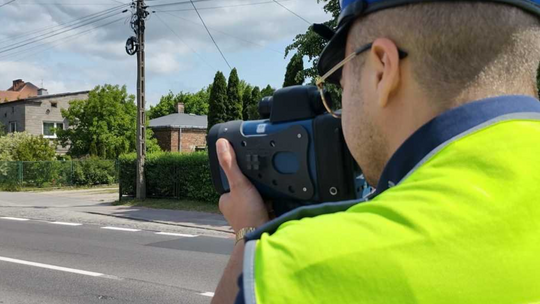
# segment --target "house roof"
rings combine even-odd
[[[91,91],[81,91],[77,92],[71,92],[56,94],[37,96],[33,96],[23,99],[19,99],[11,101],[3,102],[2,98],[1,100],[0,98],[0,106],[6,105],[7,104],[11,104],[19,102],[34,101],[38,101],[44,99],[51,99],[63,97],[68,96],[83,94],[87,94]],[[1,94],[3,92],[1,91],[0,91]]]
[[[184,128],[203,129],[207,129],[207,116],[180,113],[177,113],[157,118],[150,121],[150,128]]]
[[[24,82],[23,83],[21,79],[21,85],[15,89],[15,86],[11,86],[7,91],[0,91],[0,103],[13,101],[20,99],[24,99],[30,97],[38,95],[38,87],[33,84],[29,82]]]

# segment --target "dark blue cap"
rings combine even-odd
[[[345,58],[345,46],[348,32],[354,20],[359,17],[367,15],[374,12],[389,8],[410,4],[434,2],[461,2],[463,1],[440,0],[340,0],[341,12],[338,21],[338,26],[332,37],[320,56],[318,64],[318,70],[320,75],[324,75],[328,71]],[[467,2],[489,2],[506,4],[516,6],[536,15],[540,17],[540,0],[467,0]],[[341,77],[341,70],[337,70],[332,76],[328,78],[328,82],[334,83],[338,83]],[[324,36],[328,37],[327,32]],[[315,31],[321,32],[319,29]]]

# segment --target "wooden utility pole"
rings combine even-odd
[[[145,19],[148,14],[143,0],[137,0],[137,4],[136,13],[137,17],[135,22],[137,22],[136,30],[138,44],[139,44],[137,55],[137,139],[137,164],[136,197],[138,199],[146,200],[145,158],[146,160],[146,128],[145,105]]]

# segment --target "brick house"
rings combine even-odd
[[[5,91],[0,90],[0,103],[18,100],[39,95],[39,88],[33,84],[29,82],[25,82],[21,79],[13,80],[13,85],[9,89]]]
[[[206,147],[207,121],[207,116],[203,116],[184,113],[184,104],[180,103],[177,106],[177,113],[154,119],[150,121],[150,128],[152,129],[161,149],[165,151],[178,152],[193,152],[200,148]]]
[[[19,132],[27,132],[34,135],[42,135],[46,138],[55,139],[57,135],[51,130],[54,128],[67,128],[68,124],[61,114],[61,109],[69,109],[69,101],[78,100],[87,100],[89,91],[55,94],[49,95],[46,89],[36,89],[36,95],[25,96],[29,90],[23,90],[17,91],[0,91],[0,96],[7,96],[6,92],[26,92],[13,100],[0,102],[0,121],[8,133]],[[57,153],[62,154],[67,153],[67,148],[57,147]],[[15,80],[13,88],[17,88],[16,83],[20,80]],[[25,87],[30,87],[29,83],[25,83]]]

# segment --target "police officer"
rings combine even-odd
[[[332,213],[326,205],[301,209],[269,222],[267,211],[260,195],[238,168],[233,148],[223,139],[217,143],[219,158],[230,182],[231,192],[221,197],[220,208],[238,236],[238,241],[215,295],[214,303],[439,303],[499,303],[540,304],[540,104],[536,87],[536,70],[540,61],[540,0],[455,1],[389,0],[342,0],[339,27],[319,60],[319,88],[329,82],[338,83],[343,87],[342,123],[347,144],[370,184],[378,190],[367,202],[345,202],[332,205]]]

